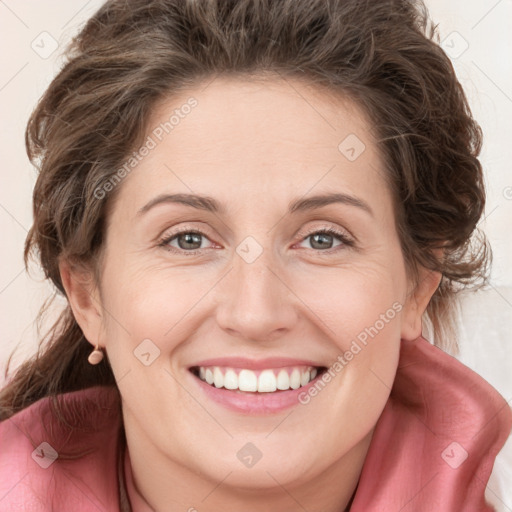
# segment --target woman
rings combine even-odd
[[[34,192],[34,224],[26,240],[25,261],[36,249],[44,270],[70,304],[49,334],[44,349],[15,373],[2,391],[1,510],[265,511],[491,511],[483,494],[496,456],[512,428],[512,411],[496,389],[440,348],[455,352],[454,310],[459,289],[485,282],[489,254],[486,239],[475,230],[486,203],[479,155],[482,137],[447,55],[436,44],[425,6],[407,1],[361,2],[357,0],[211,1],[131,0],[106,2],[72,42],[67,63],[48,88],[28,123],[26,138],[29,156],[41,168]],[[422,336],[422,325],[430,326],[429,341]]]

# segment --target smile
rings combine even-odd
[[[324,370],[324,367],[301,366],[295,366],[283,368],[256,370],[216,366],[204,367],[206,366],[191,367],[192,373],[204,382],[216,388],[222,388],[229,390],[257,393],[269,393],[280,391],[295,390],[307,385],[320,373]]]
[[[317,361],[313,359],[300,359],[285,357],[268,357],[264,359],[258,359],[234,356],[227,357],[218,357],[196,362],[193,366],[188,367],[188,374],[192,380],[191,384],[199,390],[205,398],[229,410],[239,413],[251,415],[263,415],[277,413],[301,404],[299,396],[316,383],[327,370],[327,366],[319,366]]]

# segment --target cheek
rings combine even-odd
[[[129,337],[136,345],[146,338],[160,340],[167,339],[166,343],[176,337],[174,331],[210,287],[204,273],[180,270],[170,272],[168,268],[157,268],[153,266],[145,268],[132,268],[125,266],[114,269],[105,280],[107,288],[108,300],[105,305],[108,309],[107,323],[112,333],[116,333],[123,338]]]
[[[405,281],[404,271],[399,258],[396,264],[390,260],[383,264],[375,262],[358,267],[330,269],[322,274],[318,273],[298,282],[300,287],[297,293],[306,296],[306,290],[310,290],[307,299],[308,309],[313,312],[310,316],[336,349],[331,368],[337,382],[337,402],[339,406],[340,420],[352,414],[361,415],[364,409],[368,412],[367,420],[372,420],[374,411],[384,405],[393,383],[399,358],[401,319]]]
[[[294,293],[307,305],[302,310],[305,314],[309,311],[308,315],[315,324],[320,326],[331,340],[335,340],[340,350],[348,350],[351,341],[357,339],[364,343],[370,336],[368,329],[372,332],[372,337],[381,332],[385,337],[399,334],[400,314],[404,293],[404,279],[403,270],[400,265],[391,262],[382,263],[375,261],[362,264],[336,268],[325,268],[315,272],[298,272],[294,280]]]

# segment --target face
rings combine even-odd
[[[90,343],[104,346],[118,383],[129,442],[170,465],[217,482],[231,472],[229,482],[240,487],[261,488],[309,481],[346,462],[367,441],[388,398],[397,366],[401,338],[415,338],[421,334],[421,314],[437,284],[424,279],[422,286],[413,290],[407,276],[395,223],[391,195],[384,176],[384,166],[367,120],[354,103],[294,81],[255,82],[220,78],[158,104],[148,125],[147,151],[139,150],[137,162],[124,179],[109,219],[101,280],[101,296],[92,290],[90,307],[73,300],[73,310]],[[210,200],[194,205],[169,200],[153,201],[172,194],[207,196]],[[307,201],[327,194],[338,194],[338,201]],[[172,128],[165,124],[177,109]]]

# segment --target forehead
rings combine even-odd
[[[248,197],[266,192],[294,192],[293,197],[304,194],[311,189],[343,188],[345,192],[355,192],[354,188],[371,195],[371,188],[382,188],[383,180],[381,158],[372,134],[373,128],[361,109],[347,97],[292,79],[257,81],[219,77],[160,101],[155,106],[147,124],[145,142],[150,141],[151,149],[135,166],[122,184],[124,200],[134,207],[151,198],[157,190],[168,187],[170,191],[205,193],[223,198],[235,188],[239,197]],[[235,201],[232,195],[225,200]]]
[[[276,153],[282,148],[273,137],[278,136],[286,146],[293,144],[306,151],[314,146],[337,150],[339,137],[353,133],[370,144],[374,141],[371,134],[372,127],[361,108],[347,96],[299,81],[291,79],[258,80],[253,82],[247,79],[220,77],[171,98],[163,98],[155,107],[147,125],[148,134],[154,132],[162,124],[171,119],[173,112],[180,114],[170,132],[163,135],[170,149],[173,145],[173,139],[180,144],[182,151],[189,150],[213,151],[218,148],[217,142],[223,142],[222,153],[231,147],[236,148],[235,142],[241,143],[244,151],[264,157],[255,145],[260,144]],[[184,108],[192,100],[196,103],[192,109]]]

